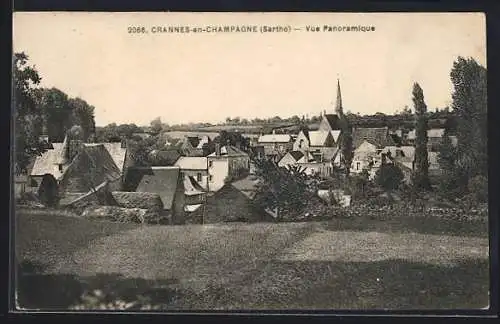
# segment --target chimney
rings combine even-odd
[[[121,148],[127,148],[127,138],[126,140],[125,136],[121,136]]]
[[[67,147],[67,161],[69,162],[73,160],[73,159],[78,153],[82,147],[83,145],[83,141],[81,140],[72,139],[74,140],[70,140]]]
[[[220,143],[216,143],[215,146],[215,154],[216,156],[220,156],[221,154],[221,147]]]
[[[45,134],[43,134],[39,136],[39,142],[44,143],[44,144],[47,143],[48,145],[49,141],[49,136]]]

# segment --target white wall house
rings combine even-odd
[[[174,165],[175,166],[179,167],[183,175],[193,177],[199,185],[203,188],[208,191],[209,187],[208,161],[207,157],[191,157],[181,156]]]
[[[217,143],[215,152],[207,156],[208,166],[208,187],[211,192],[217,191],[223,187],[228,180],[237,178],[247,174],[250,169],[250,160],[249,155],[234,146],[226,146],[220,147]]]

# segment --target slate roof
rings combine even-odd
[[[304,156],[303,152],[299,151],[292,151],[288,152],[294,159],[296,161],[300,160]]]
[[[336,144],[338,141],[339,137],[341,133],[341,130],[334,130],[330,131],[335,142]]]
[[[259,143],[287,143],[291,141],[291,136],[288,134],[267,134],[259,137],[258,140]]]
[[[379,148],[383,148],[387,146],[394,146],[395,144],[391,136],[389,136],[388,127],[381,128],[357,128],[353,129],[353,146],[356,150],[365,140]]]
[[[172,207],[178,184],[180,173],[179,167],[166,167],[146,167],[138,168],[140,167],[131,168],[127,174],[125,185],[127,191],[147,192],[159,194],[165,209],[170,210]]]
[[[127,150],[126,148],[122,148],[120,142],[116,142],[118,143],[85,143],[84,146],[86,147],[90,147],[100,145],[104,145],[104,146],[111,156],[116,165],[120,171],[121,172],[123,172],[125,165],[125,158]]]
[[[184,170],[208,170],[207,159],[206,157],[189,157],[181,156],[175,163],[174,165],[179,167]]]
[[[237,190],[242,193],[250,199],[254,198],[256,194],[257,186],[260,181],[258,178],[254,178],[254,177],[250,175],[242,179],[232,182],[231,185],[232,186]]]
[[[151,154],[155,163],[160,163],[165,164],[161,166],[171,166],[175,164],[181,156],[181,154],[175,149],[172,149],[168,150],[152,150]],[[158,161],[160,162],[155,162]]]
[[[326,140],[329,135],[329,132],[327,131],[309,131],[309,145],[312,146],[324,146]]]
[[[340,119],[339,119],[338,115],[334,114],[326,114],[322,116],[324,117],[324,118],[327,122],[332,130],[339,129],[339,123]]]
[[[64,172],[61,179],[61,185],[64,189],[64,190],[76,192],[86,192],[89,188],[89,184],[98,185],[106,181],[113,181],[119,179],[121,175],[121,172],[102,143],[101,145],[85,146],[75,157]]]
[[[62,177],[63,173],[67,166],[63,166],[63,172],[59,171],[57,163],[60,161],[62,153],[63,147],[63,143],[52,143],[53,148],[46,151],[40,156],[36,157],[34,164],[30,173],[31,176],[41,176],[45,174],[50,174],[54,176],[58,180]]]

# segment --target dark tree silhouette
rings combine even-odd
[[[413,87],[413,101],[416,119],[415,122],[416,135],[415,148],[415,161],[414,186],[418,189],[426,190],[430,188],[430,183],[428,173],[429,166],[427,145],[428,141],[427,133],[428,129],[427,107],[424,101],[424,96],[423,91],[419,84],[415,83]]]

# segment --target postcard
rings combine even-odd
[[[15,12],[13,18],[13,174],[15,279],[13,304],[18,312],[143,311],[167,312],[304,311],[398,311],[488,309],[490,302],[488,193],[486,19],[483,13],[349,13]]]

